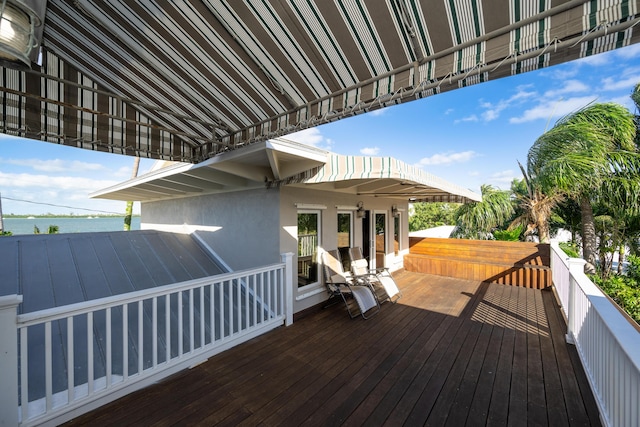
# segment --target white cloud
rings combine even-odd
[[[502,99],[495,103],[485,102],[481,103],[481,107],[486,110],[481,115],[482,119],[486,122],[492,121],[498,119],[503,111],[516,105],[518,105],[530,98],[538,94],[534,91],[527,90],[531,85],[526,85],[517,87],[517,93],[506,99]]]
[[[463,122],[477,122],[479,121],[478,117],[474,114],[473,115],[465,117],[461,119],[458,119],[454,120],[454,122],[455,124]]]
[[[640,55],[640,45],[638,44],[634,44],[623,48],[617,49],[614,51],[616,55],[624,59],[635,59],[639,57]]]
[[[508,189],[514,179],[522,179],[522,176],[520,172],[516,172],[510,169],[491,174],[488,180],[490,184],[495,185],[502,189]]]
[[[557,80],[563,81],[567,79],[570,79],[578,75],[580,68],[575,62],[571,62],[572,66],[565,64],[565,67],[553,67],[545,69],[540,71],[540,76],[544,77],[548,77],[552,79]]]
[[[501,110],[495,109],[490,109],[481,114],[483,119],[486,122],[494,120],[498,118]]]
[[[616,79],[609,77],[602,79],[602,90],[606,91],[625,90],[631,91],[640,80],[640,73],[633,75],[623,79]]]
[[[44,213],[49,212],[66,213],[70,211],[79,212],[86,210],[113,212],[124,212],[124,202],[118,202],[95,199],[89,199],[89,194],[95,191],[109,187],[118,183],[118,180],[107,180],[73,176],[57,176],[42,174],[16,173],[8,173],[0,172],[0,188],[6,189],[2,194],[5,207],[4,211],[8,213]]]
[[[575,97],[567,99],[562,99],[557,101],[553,100],[544,100],[538,105],[532,108],[525,110],[520,117],[511,117],[509,122],[513,124],[523,123],[541,119],[549,120],[549,119],[561,117],[574,112],[583,107],[596,100],[597,98],[593,96],[586,96],[582,97]]]
[[[608,99],[601,101],[604,102],[610,102],[618,104],[623,106],[627,108],[629,111],[634,112],[636,108],[636,107],[633,101],[630,96],[626,95],[622,96],[621,96]]]
[[[448,115],[454,112],[454,109],[453,108],[449,108],[443,113],[446,115]]]
[[[610,64],[612,60],[611,56],[613,55],[612,51],[608,51],[606,52],[578,59],[575,61],[576,65],[580,65],[599,66]]]
[[[69,161],[61,159],[44,160],[32,158],[30,159],[11,159],[1,160],[5,163],[17,166],[28,167],[40,172],[54,173],[63,172],[69,172],[78,173],[102,171],[106,171],[107,169],[104,165],[97,163],[92,163],[77,161]]]
[[[471,151],[442,153],[437,154],[421,159],[419,163],[420,166],[442,165],[456,163],[461,163],[466,162],[478,156],[478,153]]]
[[[372,116],[380,116],[386,113],[388,107],[385,107],[383,108],[371,111],[368,114]]]
[[[35,190],[43,190],[54,191],[69,190],[82,192],[86,195],[94,191],[108,187],[116,184],[120,181],[112,180],[92,179],[92,178],[72,176],[57,176],[22,173],[6,173],[0,172],[0,186],[10,186],[16,188],[31,188]]]
[[[567,80],[563,82],[564,86],[558,89],[549,90],[545,92],[544,97],[549,98],[554,98],[565,94],[576,93],[580,93],[588,91],[589,87],[583,83],[577,80]]]
[[[324,140],[324,138],[318,129],[319,128],[308,128],[288,135],[284,138],[304,144],[313,146],[317,146],[321,144]]]
[[[329,138],[326,138],[323,136],[318,128],[309,128],[285,136],[285,138],[299,143],[316,147],[324,150],[331,151],[334,144],[333,140]]]
[[[508,169],[510,170],[506,170],[494,173],[490,176],[490,179],[495,182],[506,182],[510,183],[514,178],[519,178],[519,174],[517,174],[514,170]]]
[[[360,153],[366,156],[374,156],[378,154],[380,150],[380,148],[378,147],[367,147],[360,150]]]

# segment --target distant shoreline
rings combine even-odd
[[[27,219],[50,218],[85,218],[89,217],[96,218],[123,218],[127,215],[123,214],[3,214],[2,217],[4,219],[17,218]],[[134,217],[140,217],[139,213],[131,216]]]

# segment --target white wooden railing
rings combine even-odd
[[[298,236],[298,257],[309,257],[314,255],[317,249],[318,243],[318,238],[317,234],[303,234]]]
[[[575,345],[582,363],[598,406],[603,424],[610,426],[640,426],[640,334],[618,310],[601,291],[584,273],[585,260],[569,258],[554,241],[551,245],[551,265],[554,285],[567,321],[567,341]]]
[[[292,321],[291,280],[292,254],[285,254],[281,264],[220,275],[16,316],[16,307],[21,302],[22,296],[0,297],[0,370],[2,374],[0,397],[0,425],[56,425],[207,359],[211,356],[281,325]]]

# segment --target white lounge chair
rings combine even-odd
[[[349,248],[349,253],[352,273],[356,276],[361,277],[369,276],[369,283],[375,287],[373,288],[382,288],[386,297],[380,298],[380,301],[388,300],[395,303],[402,295],[388,268],[383,268],[369,269],[368,261],[363,256],[361,248],[357,247]]]
[[[347,299],[347,297],[353,297],[363,318],[367,319],[378,312],[380,308],[379,304],[375,295],[369,284],[362,279],[355,278],[348,272],[344,272],[337,249],[323,252],[321,256],[324,270],[326,286],[330,295],[329,300],[333,298],[341,298],[345,304],[350,317],[353,318],[358,315],[357,311],[352,310],[352,306]]]

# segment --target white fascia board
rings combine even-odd
[[[104,195],[129,188],[134,186],[181,173],[200,166],[198,164],[182,163],[177,163],[179,164],[169,166],[164,168],[149,172],[138,177],[128,180],[107,188],[99,190],[89,194],[89,198],[99,198]]]

